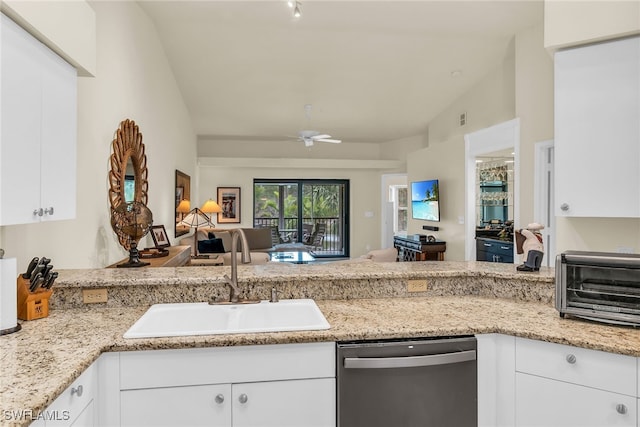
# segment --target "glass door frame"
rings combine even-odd
[[[263,178],[253,178],[254,201],[253,212],[253,225],[256,221],[255,214],[255,184],[277,185],[281,186],[286,185],[297,185],[297,195],[298,199],[297,216],[297,236],[303,236],[304,208],[303,201],[305,185],[339,185],[342,189],[339,218],[339,227],[342,244],[342,253],[338,255],[334,254],[322,254],[321,250],[314,254],[314,258],[345,257],[350,257],[350,181],[347,179],[285,179]],[[282,225],[284,220],[283,213],[283,196],[281,192],[278,202],[279,209],[278,212],[279,218],[278,223]]]

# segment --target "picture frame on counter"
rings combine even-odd
[[[217,221],[219,224],[230,223],[241,223],[241,208],[240,187],[217,187],[217,200],[223,211],[217,214]]]
[[[165,229],[164,225],[155,225],[150,228],[151,234],[155,247],[160,250],[168,248],[170,245],[169,239]]]

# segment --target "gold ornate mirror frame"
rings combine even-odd
[[[138,127],[133,120],[126,119],[120,123],[112,143],[112,153],[110,159],[109,186],[109,196],[111,216],[113,219],[116,209],[123,203],[134,201],[146,205],[148,200],[148,175],[146,154],[141,134]],[[126,200],[125,193],[125,182],[131,171],[134,181],[133,200]],[[125,249],[129,251],[129,236],[118,230],[114,230],[118,236],[119,242]]]

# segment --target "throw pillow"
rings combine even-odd
[[[216,237],[214,233],[210,231],[208,233],[208,239],[215,239]]]
[[[223,239],[215,238],[214,239],[204,240],[198,241],[198,253],[223,253],[225,252],[222,240]]]

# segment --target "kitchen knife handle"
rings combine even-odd
[[[37,264],[39,259],[38,257],[34,257],[29,264],[25,273],[21,276],[25,279],[29,280],[31,277],[31,275]]]

